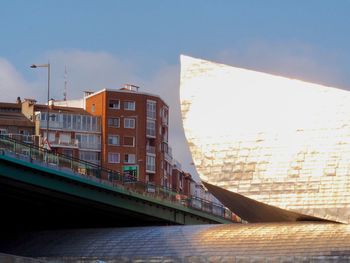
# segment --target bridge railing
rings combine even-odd
[[[241,219],[224,206],[193,196],[182,195],[167,188],[149,183],[134,180],[128,176],[124,176],[117,171],[113,170],[82,160],[61,154],[51,152],[43,148],[31,144],[27,144],[13,139],[6,136],[0,135],[0,154],[4,154],[33,163],[37,165],[48,167],[52,169],[68,172],[76,176],[114,187],[119,188],[153,198],[159,200],[164,200],[204,212],[236,222],[241,222]]]

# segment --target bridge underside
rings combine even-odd
[[[0,197],[1,221],[0,229],[1,233],[8,233],[12,234],[16,232],[20,233],[24,231],[33,230],[75,228],[106,227],[150,225],[165,225],[169,223],[165,221],[135,213],[130,211],[115,207],[110,206],[84,199],[52,191],[0,177]]]
[[[0,206],[1,216],[0,233],[20,233],[24,231],[47,230],[74,228],[114,227],[160,225],[228,223],[230,221],[199,211],[165,201],[161,199],[153,199],[140,193],[129,191],[127,187],[117,187],[72,174],[16,159],[0,154]]]

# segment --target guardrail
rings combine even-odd
[[[115,187],[127,189],[129,191],[145,195],[160,200],[164,200],[197,210],[236,222],[242,222],[241,219],[227,208],[221,205],[193,196],[182,195],[167,188],[149,183],[137,181],[131,175],[123,175],[117,171],[108,169],[104,167],[65,155],[51,152],[45,149],[34,145],[23,143],[7,137],[0,135],[0,153],[18,158],[43,166],[47,166],[53,169],[61,170],[71,172],[75,175]],[[109,178],[107,180],[101,178]]]
[[[2,134],[2,136],[22,142],[29,144],[30,144],[34,143],[35,139],[35,135],[29,135],[19,134],[9,133],[7,134]]]

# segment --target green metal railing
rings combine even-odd
[[[210,214],[236,222],[241,222],[241,219],[224,206],[193,196],[185,196],[164,187],[152,184],[134,180],[128,176],[124,176],[117,171],[113,170],[82,160],[61,154],[52,152],[40,147],[22,142],[12,139],[5,135],[0,135],[0,153],[33,163],[37,165],[43,166],[62,171],[68,172],[77,176],[87,178],[93,181],[124,189],[163,201],[168,201],[180,205],[205,212]],[[107,180],[102,178],[109,178]]]

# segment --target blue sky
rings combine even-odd
[[[19,94],[23,97],[35,97],[40,101],[45,101],[45,83],[46,75],[44,71],[29,69],[31,63],[46,63],[49,58],[52,65],[52,98],[62,99],[64,66],[68,68],[68,98],[79,98],[84,90],[98,90],[104,88],[119,88],[124,82],[140,85],[142,90],[160,94],[171,107],[171,139],[176,157],[187,167],[190,162],[181,125],[178,96],[179,74],[179,54],[185,54],[237,66],[300,79],[350,90],[350,0],[296,0],[274,1],[270,0],[214,1],[165,1],[73,0],[30,0],[1,0],[0,5],[0,101],[14,101]]]

